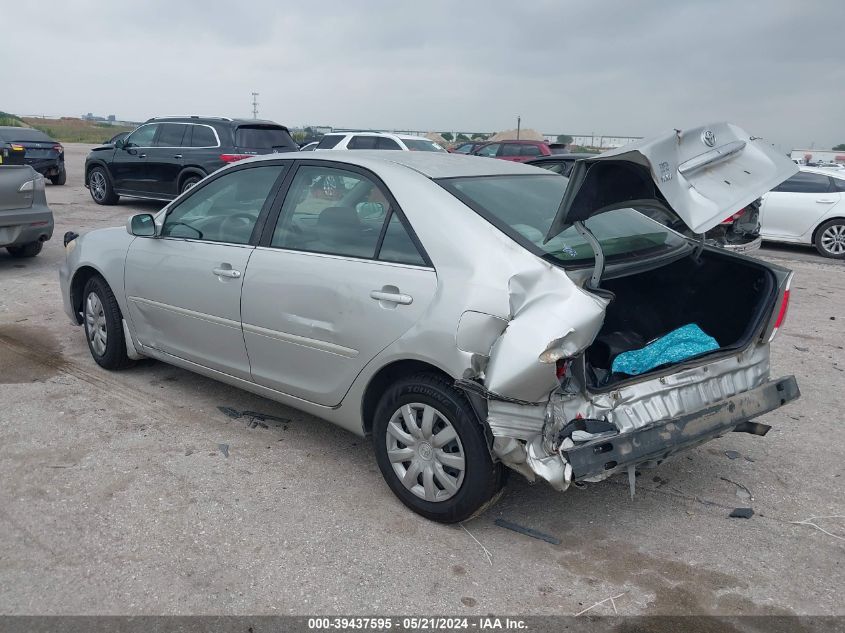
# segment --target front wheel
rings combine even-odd
[[[112,370],[127,367],[133,364],[126,354],[126,343],[124,335],[121,312],[115,296],[103,278],[95,275],[87,282],[83,291],[83,308],[84,328],[90,352],[94,360],[103,368]]]
[[[838,259],[845,259],[845,220],[841,219],[834,219],[826,222],[817,229],[814,241],[817,251],[823,256]]]
[[[377,408],[373,426],[373,439],[377,462],[387,484],[402,502],[413,511],[431,520],[446,523],[462,522],[492,505],[504,485],[505,471],[502,464],[492,462],[483,430],[464,395],[458,391],[445,379],[435,374],[424,373],[398,381],[385,392]]]
[[[93,167],[89,175],[89,188],[92,198],[97,204],[104,205],[113,205],[118,202],[119,196],[115,193],[111,182],[108,175],[103,167]]]
[[[34,257],[40,253],[43,247],[43,242],[38,241],[16,246],[10,246],[6,247],[8,252],[12,257],[19,258],[25,258]]]

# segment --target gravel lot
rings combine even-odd
[[[14,260],[0,252],[0,612],[8,614],[255,614],[259,613],[574,614],[612,595],[619,614],[845,614],[845,518],[822,518],[816,523],[830,534],[797,522],[816,516],[845,515],[845,445],[842,412],[845,401],[845,266],[802,248],[765,249],[760,255],[796,270],[789,320],[773,346],[773,375],[796,374],[803,394],[799,401],[760,419],[774,427],[766,438],[733,433],[641,475],[633,502],[622,478],[561,494],[514,476],[503,498],[490,512],[459,527],[433,524],[407,511],[385,486],[375,464],[370,443],[290,408],[151,360],[118,374],[101,370],[90,358],[81,329],[72,326],[62,311],[57,271],[63,256],[62,233],[122,224],[131,212],[156,210],[160,204],[124,200],[116,207],[95,206],[82,184],[82,165],[89,146],[67,145],[68,185],[46,189],[57,222],[54,237],[35,260]],[[253,428],[218,411],[218,405],[264,412],[287,420]],[[556,546],[494,526],[497,516],[557,536],[563,544]],[[738,505],[755,508],[751,520],[727,518]],[[609,601],[589,613],[613,614]],[[218,448],[228,443],[228,458]]]

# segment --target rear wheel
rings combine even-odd
[[[817,229],[814,241],[817,251],[822,255],[826,257],[838,259],[845,259],[845,220],[841,219],[833,219],[823,224]]]
[[[66,170],[63,164],[60,168],[59,173],[55,176],[50,177],[50,180],[53,185],[66,185]]]
[[[201,179],[199,176],[187,176],[182,183],[180,190],[180,193],[183,193],[195,186]]]
[[[33,257],[39,254],[43,247],[43,242],[37,241],[21,245],[15,246],[10,246],[6,247],[8,252],[12,257],[19,258],[26,258]]]
[[[424,373],[400,380],[386,391],[377,407],[373,427],[373,441],[378,465],[389,487],[408,508],[429,519],[445,523],[462,522],[492,505],[504,485],[505,473],[503,465],[492,461],[483,430],[464,395],[458,391],[445,379],[435,374]]]
[[[126,355],[126,343],[124,335],[121,312],[117,301],[108,285],[101,276],[93,276],[88,280],[83,291],[83,322],[90,353],[96,362],[105,369],[120,369],[134,364]]]
[[[92,198],[97,204],[104,205],[113,205],[118,202],[119,196],[115,193],[109,177],[104,168],[99,166],[93,168],[89,174],[89,188]]]

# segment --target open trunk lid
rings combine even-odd
[[[545,238],[546,243],[568,227],[582,223],[592,215],[619,208],[655,203],[670,210],[694,233],[704,233],[761,196],[797,172],[797,166],[762,138],[751,136],[738,127],[728,123],[716,123],[707,126],[675,131],[636,142],[587,159],[577,161],[570,175],[570,181],[555,218]]]

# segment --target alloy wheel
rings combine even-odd
[[[85,307],[85,312],[86,332],[92,348],[99,357],[105,354],[107,343],[107,327],[106,320],[102,303],[99,297],[95,292],[90,292],[86,300]]]
[[[451,498],[461,489],[466,469],[464,450],[456,430],[446,417],[429,404],[412,403],[401,406],[391,417],[386,431],[387,454],[396,475],[406,489],[425,501],[438,502]]]
[[[104,174],[100,170],[95,170],[90,177],[90,184],[92,195],[97,202],[105,200],[107,185]]]
[[[820,241],[823,248],[828,252],[834,255],[842,255],[845,251],[845,224],[835,224],[830,226],[822,233]]]

